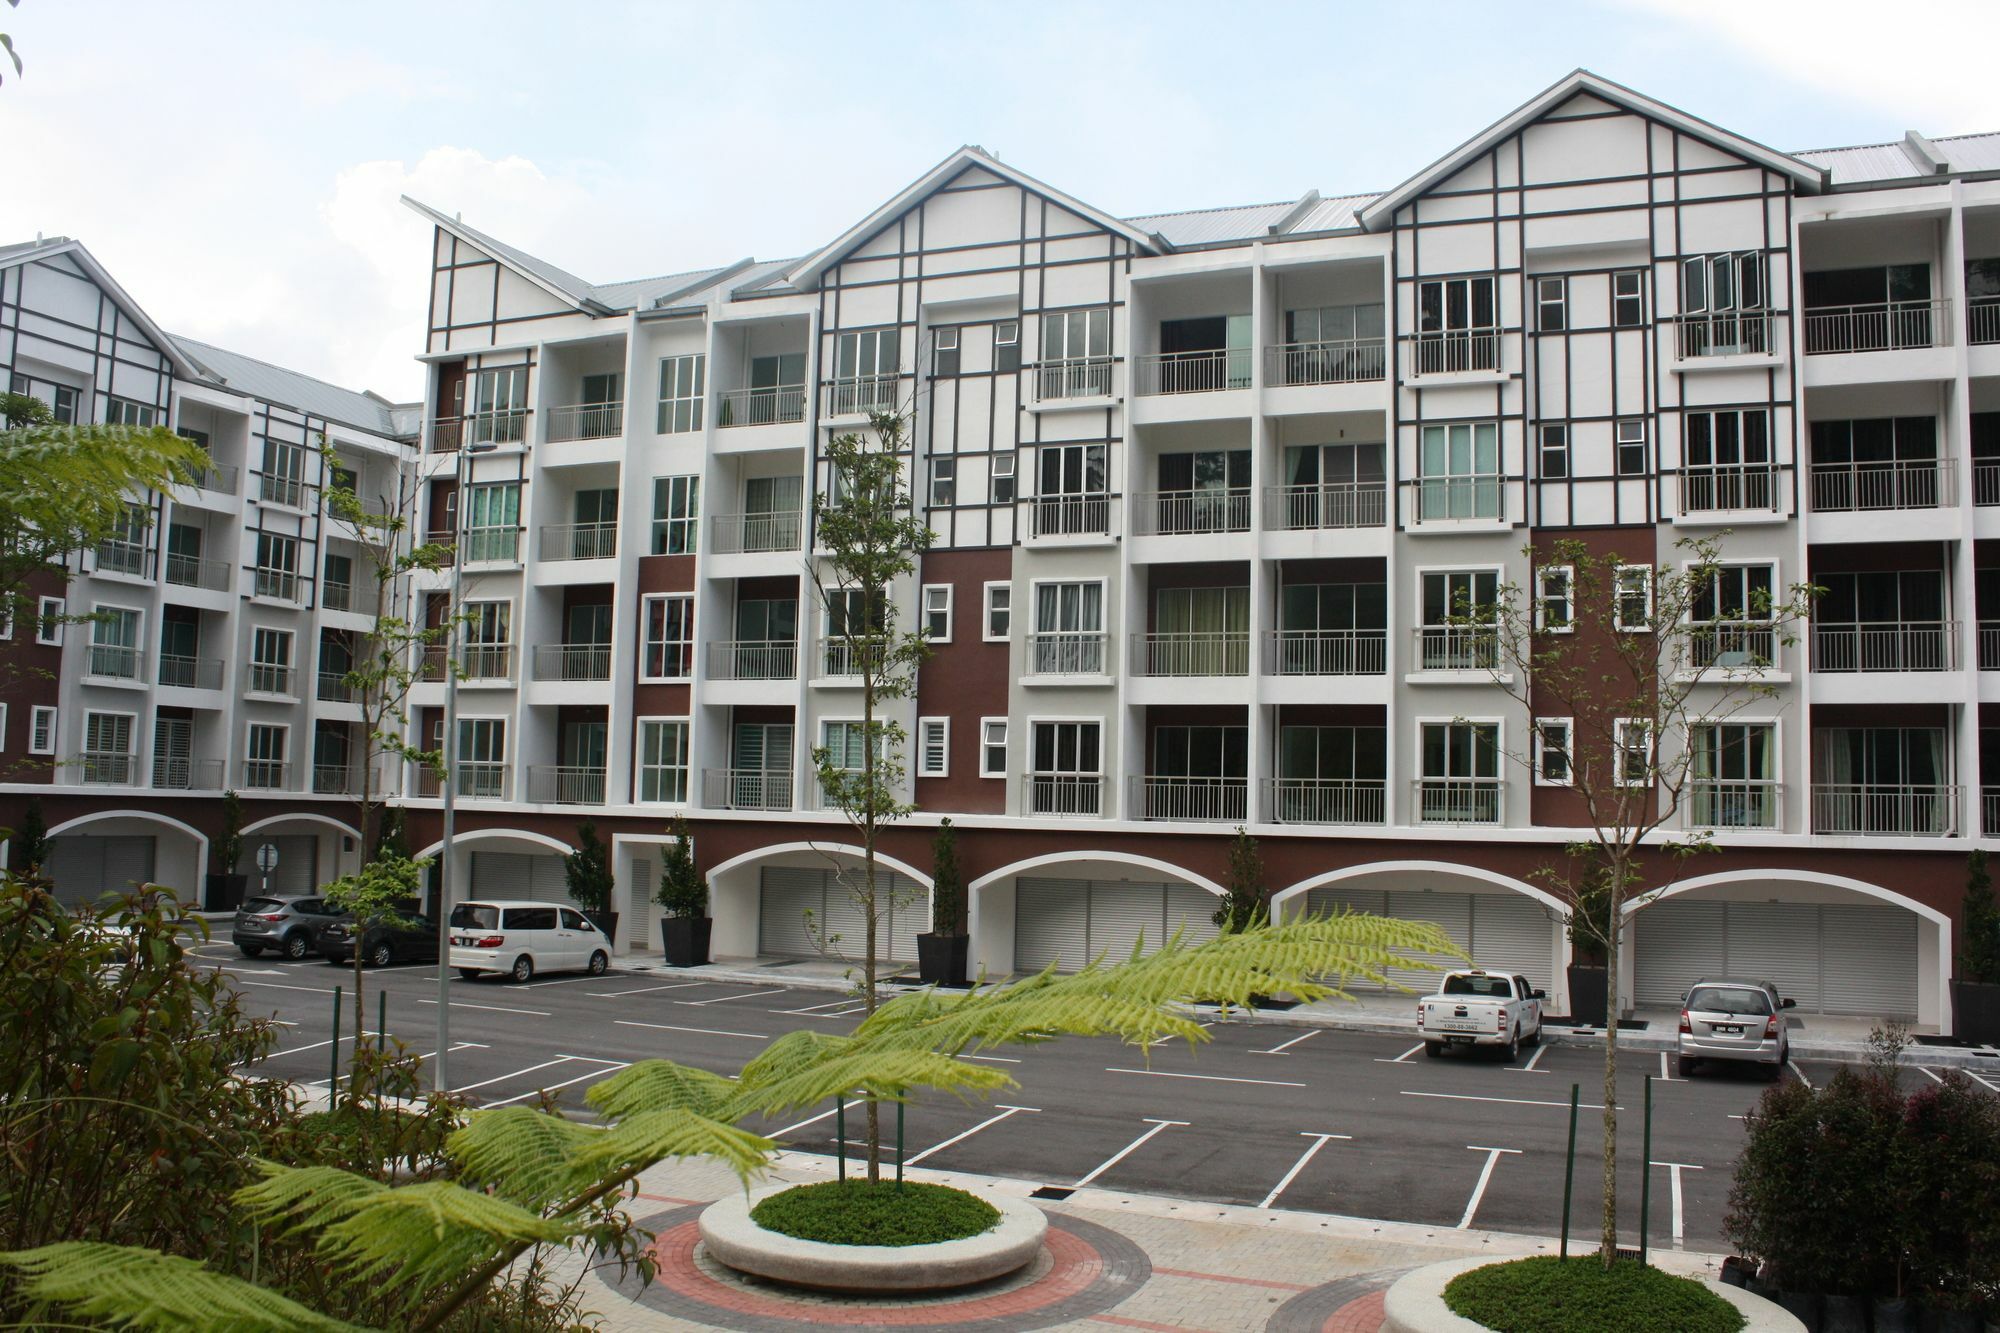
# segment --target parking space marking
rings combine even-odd
[[[564,1060],[593,1062],[605,1066],[557,1083],[547,1085],[515,1096],[483,1104],[486,1109],[497,1108],[538,1096],[543,1093],[555,1091],[585,1081],[602,1077],[627,1067],[629,1062],[601,1060],[593,1057],[565,1056]]]
[[[326,995],[333,994],[332,989],[278,983],[254,981],[245,981],[241,984],[248,986],[289,990]]]
[[[574,984],[582,982],[602,982],[603,975],[586,975],[582,976],[552,979],[553,980],[532,981],[518,986],[519,989],[531,989],[564,984]]]
[[[1551,1071],[1541,1071],[1536,1067],[1550,1047],[1538,1044],[1532,1057],[1523,1065],[1516,1066],[1512,1065],[1506,1067],[1514,1072],[1539,1072],[1546,1073]]]
[[[1381,1063],[1403,1063],[1408,1061],[1410,1057],[1423,1050],[1426,1043],[1421,1042],[1393,1059],[1377,1057],[1376,1062]]]
[[[1150,1139],[1171,1126],[1188,1127],[1191,1123],[1146,1117],[1141,1120],[1154,1126],[1125,1147],[1074,1183],[1072,1189],[1082,1189],[1101,1176]]]
[[[2000,1094],[2000,1087],[1983,1076],[1968,1068],[1963,1071],[1972,1079],[1992,1091]]]
[[[811,1015],[820,1011],[851,1006],[854,1002],[850,996],[837,1000],[796,1009],[772,1010],[768,1012],[792,1015]]]
[[[1298,1036],[1289,1039],[1270,1049],[1253,1051],[1248,1053],[1274,1055],[1286,1053],[1289,1047],[1296,1045],[1320,1034],[1324,1029],[1311,1029]]]
[[[490,1049],[487,1044],[474,1042],[454,1042],[449,1050],[454,1053],[461,1050],[471,1048]],[[415,1057],[419,1062],[434,1058],[437,1052],[431,1051],[419,1055]]]
[[[652,1029],[704,1035],[710,1035],[767,1041],[771,1039],[768,1035],[651,1023],[629,1020],[613,1020],[617,1025],[632,1026]]]
[[[1116,1067],[1107,1067],[1105,1072],[1206,1081],[1218,1081],[1227,1083],[1304,1088],[1306,1084],[1297,1082],[1221,1076]]]
[[[1467,1145],[1468,1150],[1486,1152],[1487,1157],[1465,1211],[1455,1229],[1469,1229],[1501,1155],[1521,1155],[1521,1150]]]
[[[769,990],[748,992],[744,994],[729,994],[697,1001],[678,1000],[674,1003],[692,1006],[703,1006],[734,999],[746,999],[785,993],[783,988]]]
[[[1269,1208],[1327,1142],[1334,1139],[1351,1140],[1350,1135],[1302,1132],[1303,1136],[1310,1138],[1314,1141],[1271,1191],[1259,1202],[1258,1208]]]
[[[840,1002],[848,1006],[828,1012],[814,1012],[779,1010],[767,1010],[768,1013],[784,1015],[789,1014],[815,1019],[841,1019],[866,1010],[866,1004],[854,1004],[848,1001]]]
[[[468,1002],[452,1001],[449,1006],[455,1008],[481,1010],[533,1016],[548,1017],[552,1015],[547,1011],[539,1011],[515,1007],[486,1005]],[[418,998],[419,1004],[436,1005],[439,1001],[429,998]]]
[[[1930,1068],[1918,1066],[1919,1071],[1931,1078],[1933,1081],[1941,1084],[1945,1081]]]
[[[707,981],[689,981],[677,983],[633,989],[616,992],[591,992],[586,994],[599,998],[614,998],[708,985],[718,984]]]
[[[1788,1059],[1787,1063],[1790,1068],[1810,1090],[1814,1086],[1809,1078],[1805,1075],[1796,1062]]]
[[[1669,1072],[1668,1052],[1664,1049],[1659,1052],[1660,1064],[1660,1070],[1659,1079],[1666,1082],[1685,1081],[1671,1076]]]
[[[836,1109],[830,1109],[788,1127],[772,1131],[768,1137],[777,1138],[829,1118],[836,1114]],[[865,1105],[865,1099],[857,1098],[846,1103],[844,1108],[850,1110]]]
[[[470,1091],[558,1065],[569,1062],[572,1057],[566,1056],[559,1056],[554,1059],[467,1085],[451,1088],[450,1092],[459,1093]]]
[[[1566,1109],[1571,1105],[1567,1102],[1460,1094],[1403,1090],[1400,1095],[1440,1099],[1463,1100],[1481,1102],[1553,1107]],[[1602,1104],[1579,1104],[1579,1109],[1590,1110],[1603,1110]]]
[[[326,1039],[297,1047],[269,1053],[264,1059],[273,1059],[326,1047],[336,1042],[351,1042],[355,1039],[351,1033],[341,1035],[334,1039]],[[380,1037],[386,1034],[374,1031],[364,1031],[363,1037]]]
[[[1145,1044],[1148,1049],[1156,1047],[1180,1038],[1172,1035],[1168,1035],[1156,1039]],[[1213,1028],[1214,1022],[1202,1022],[1198,1026],[1203,1029]]]
[[[1703,1170],[1699,1165],[1655,1161],[1650,1166],[1669,1168],[1670,1175],[1671,1219],[1671,1237],[1673,1248],[1684,1249],[1683,1201],[1681,1171],[1686,1170]]]
[[[971,1054],[957,1057],[963,1059],[990,1062],[1017,1064],[1023,1063],[1021,1058],[992,1056],[988,1055]]]
[[[907,1166],[917,1165],[929,1157],[972,1136],[977,1133],[1018,1113],[1038,1113],[1040,1108],[1033,1108],[998,1104],[1002,1107],[1000,1114],[990,1117],[968,1129],[910,1157],[903,1164]]]

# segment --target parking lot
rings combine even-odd
[[[907,1110],[905,1148],[909,1164],[1030,1180],[1055,1189],[1090,1187],[1453,1227],[1554,1235],[1559,1230],[1570,1085],[1581,1087],[1573,1234],[1594,1234],[1602,1076],[1598,1050],[1554,1045],[1526,1048],[1513,1064],[1475,1052],[1431,1061],[1411,1037],[1243,1022],[1216,1022],[1202,1048],[1173,1043],[1143,1051],[1111,1041],[1065,1041],[980,1054],[1020,1084],[976,1105],[931,1095]],[[527,985],[451,980],[449,1084],[472,1102],[487,1107],[527,1102],[549,1089],[577,1105],[586,1086],[632,1061],[657,1057],[731,1073],[775,1036],[800,1027],[844,1031],[859,1005],[823,990],[619,972],[545,977]],[[1678,1080],[1658,1053],[1632,1053],[1623,1060],[1618,1090],[1626,1230],[1637,1239],[1644,1076],[1654,1075],[1651,1231],[1655,1245],[1716,1251],[1744,1115],[1767,1085],[1754,1071],[1720,1070]],[[228,945],[209,943],[197,953],[234,974],[250,1011],[281,1019],[286,1033],[257,1072],[324,1087],[333,1053],[332,992],[351,976],[333,965],[241,959]],[[367,1005],[371,1033],[379,994],[387,996],[387,1031],[427,1058],[435,1051],[436,975],[428,966],[370,970]],[[757,1126],[802,1153],[835,1152],[835,1118],[830,1105]],[[1801,1060],[1784,1077],[1823,1081],[1834,1066]],[[352,1008],[343,1012],[341,1051],[352,1038]],[[1936,1075],[1907,1068],[1912,1082]]]

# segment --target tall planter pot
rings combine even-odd
[[[1570,1001],[1570,1013],[1576,1024],[1594,1027],[1605,1027],[1608,1017],[1607,988],[1607,968],[1600,966],[1585,966],[1572,964],[1566,969]]]
[[[210,912],[231,912],[239,908],[244,901],[249,876],[241,874],[209,874],[205,877],[204,894],[204,909]]]
[[[1951,986],[1954,1008],[1954,1033],[1961,1039],[1981,1044],[2000,1045],[2000,984],[1987,984],[1959,981],[1952,981]]]
[[[676,967],[690,967],[708,963],[713,921],[710,917],[689,918],[683,917],[671,917],[660,920],[664,953],[667,964]]]
[[[917,936],[920,979],[926,985],[963,985],[967,979],[969,937],[964,935],[946,935],[927,933]]]

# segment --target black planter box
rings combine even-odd
[[[240,874],[210,874],[205,877],[204,896],[204,909],[211,912],[232,912],[238,909],[244,900],[249,876]]]
[[[1954,1007],[1954,1033],[1963,1040],[1977,1044],[2000,1045],[2000,985],[1953,981],[1951,985]]]
[[[710,917],[693,918],[669,917],[660,921],[665,959],[668,965],[678,967],[690,967],[708,963],[713,921]]]
[[[964,935],[945,935],[927,933],[917,936],[920,978],[924,984],[960,985],[966,981],[969,937]]]
[[[1606,1025],[1608,1014],[1607,991],[1607,969],[1603,967],[1571,965],[1566,969],[1570,1001],[1570,1015],[1577,1025],[1600,1028]]]
[[[617,937],[617,927],[620,916],[618,912],[584,910],[583,915],[601,930],[607,938],[615,944]]]

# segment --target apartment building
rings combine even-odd
[[[927,925],[928,841],[944,816],[960,831],[975,965],[999,976],[1209,925],[1234,829],[1256,834],[1280,911],[1349,906],[1439,922],[1483,964],[1526,972],[1565,1008],[1565,904],[1537,881],[1580,821],[1556,754],[1535,773],[1502,757],[1539,726],[1560,751],[1560,719],[1525,717],[1445,622],[1456,602],[1533,578],[1523,547],[1562,535],[1643,563],[1675,561],[1680,538],[1723,533],[1729,580],[1703,614],[1770,667],[1775,698],[1678,741],[1707,756],[1685,818],[1720,847],[1677,871],[1629,934],[1626,1005],[1666,1007],[1701,973],[1768,975],[1809,1012],[1897,1016],[1944,1031],[1965,854],[1999,824],[2000,580],[2000,133],[1787,154],[1580,70],[1388,192],[1120,219],[968,146],[810,255],[595,285],[412,200],[434,227],[424,407],[408,475],[425,528],[456,547],[466,607],[457,735],[445,736],[443,674],[416,687],[413,726],[452,759],[463,862],[479,895],[561,893],[561,859],[585,816],[613,843],[624,950],[652,949],[650,895],[671,816],[687,815],[712,886],[719,956],[810,954],[803,911],[851,941],[860,933],[836,881],[853,839],[819,798],[808,752],[858,750],[857,670],[834,633],[846,608],[821,596],[813,517],[828,441],[883,407],[908,412],[911,494],[937,539],[894,599],[935,644],[913,698],[897,702],[916,813],[884,842],[910,897],[883,925],[899,958]],[[64,644],[52,753],[81,756],[43,779],[74,832],[153,829],[155,877],[198,858],[215,824],[214,797],[98,781],[84,643]],[[251,524],[277,516],[333,553],[314,511],[231,494],[231,584],[214,610],[253,675],[266,615]],[[217,421],[231,372],[213,349],[160,345],[158,410]],[[337,700],[265,704],[246,693],[215,702],[216,757],[249,766],[263,707],[315,738]],[[320,821],[323,873],[352,814],[292,776],[283,796],[243,790],[258,818]],[[1807,580],[1828,589],[1804,642],[1788,647],[1754,617],[1755,593]],[[309,407],[359,454],[392,467],[408,437],[386,404],[372,426],[323,402]],[[439,835],[435,779],[398,774],[420,848]],[[168,689],[152,680],[122,692],[136,734]],[[411,587],[413,614],[443,615],[450,571]],[[71,599],[137,578],[86,558]],[[236,382],[245,442],[275,385]],[[295,635],[342,628],[305,592]],[[0,367],[26,307],[0,293]]]

